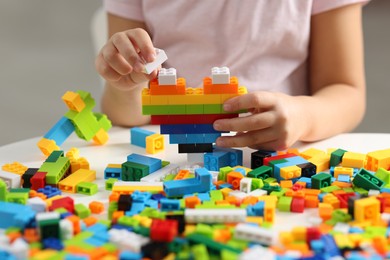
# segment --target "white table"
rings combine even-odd
[[[88,203],[94,200],[98,200],[103,202],[107,205],[108,197],[110,192],[104,190],[104,179],[103,175],[105,167],[110,163],[122,163],[126,161],[127,155],[133,153],[146,154],[144,148],[130,145],[130,133],[129,129],[115,127],[110,130],[110,139],[105,145],[101,146],[79,139],[74,133],[60,148],[66,152],[73,147],[77,147],[80,152],[80,156],[84,157],[89,161],[91,168],[97,172],[97,183],[99,187],[99,192],[92,196],[77,194],[63,194],[73,197],[77,203]],[[329,139],[314,143],[297,143],[294,147],[302,151],[311,147],[317,148],[323,150],[330,148],[341,148],[350,151],[364,153],[372,151],[390,148],[390,134],[342,134]],[[0,165],[17,161],[31,168],[39,168],[45,159],[45,157],[36,145],[40,137],[25,140],[0,147]],[[317,215],[317,209],[305,209],[305,213],[277,213],[276,219],[273,229],[276,232],[282,230],[290,230],[293,226],[302,225],[308,225],[307,221],[308,217]],[[188,165],[186,154],[178,154],[178,150],[177,145],[172,145],[168,144],[168,136],[165,136],[165,151],[151,156],[183,166]],[[244,148],[244,166],[250,167],[250,153],[255,150]],[[144,126],[144,128],[159,133],[159,127],[157,126]],[[99,218],[106,218],[106,214],[101,214]]]

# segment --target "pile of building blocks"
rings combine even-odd
[[[371,152],[366,154],[337,149],[320,150],[312,148],[301,152],[294,149],[281,152],[269,151],[256,151],[251,154],[251,168],[240,166],[225,166],[215,171],[200,167],[182,169],[176,165],[164,163],[160,159],[132,153],[122,165],[111,164],[106,170],[115,174],[123,167],[139,167],[149,173],[137,180],[124,181],[112,175],[108,176],[106,188],[111,191],[107,206],[98,201],[92,201],[89,205],[79,204],[68,194],[78,190],[77,185],[61,189],[63,182],[74,175],[83,191],[93,189],[88,183],[93,183],[90,170],[81,167],[88,161],[79,157],[77,149],[71,149],[66,155],[61,151],[53,151],[39,169],[31,169],[17,162],[3,165],[0,183],[0,228],[5,230],[0,236],[0,255],[1,259],[182,259],[383,259],[390,258],[390,149]],[[293,229],[275,233],[271,226],[280,224],[275,216],[281,212],[297,214],[316,207],[319,213],[307,219],[307,223],[298,223]],[[39,173],[45,173],[42,183],[31,183]],[[70,160],[75,164],[71,172]],[[107,214],[107,219],[102,218],[102,214]],[[10,174],[18,178],[9,178]]]
[[[96,104],[90,93],[80,90],[76,92],[68,91],[63,95],[62,99],[69,109],[67,113],[51,128],[37,144],[40,150],[47,156],[51,154],[55,150],[60,150],[60,147],[71,134],[75,131],[79,138],[89,141],[93,139],[96,144],[105,144],[108,140],[109,137],[107,132],[111,127],[111,122],[105,114],[93,112],[92,110]]]
[[[149,88],[145,88],[142,93],[142,110],[144,115],[151,115],[151,124],[156,124],[160,125],[160,134],[168,134],[170,144],[178,144],[178,153],[200,153],[213,151],[212,145],[221,134],[223,132],[213,129],[213,122],[218,119],[234,118],[238,116],[239,111],[232,113],[228,113],[223,110],[223,103],[230,98],[247,93],[247,88],[239,86],[237,77],[230,77],[230,70],[226,67],[213,67],[211,77],[204,78],[202,88],[191,88],[186,86],[186,82],[184,78],[177,78],[176,69],[173,68],[167,69],[162,68],[159,72],[157,79],[151,81]]]

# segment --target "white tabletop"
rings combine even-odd
[[[104,190],[104,169],[110,163],[115,163],[120,164],[126,161],[127,155],[134,153],[147,155],[144,148],[138,147],[130,144],[130,129],[115,127],[109,131],[110,139],[106,144],[101,146],[79,139],[74,133],[60,148],[66,152],[71,148],[75,147],[79,149],[81,157],[85,157],[89,161],[91,169],[96,170],[97,174],[97,178],[96,182],[99,187],[99,192],[92,196],[77,194],[63,194],[73,197],[77,203],[88,203],[96,199],[106,203],[110,192]],[[372,151],[390,148],[390,134],[362,134],[355,133],[351,134],[342,134],[329,139],[313,143],[298,143],[294,146],[301,151],[312,147],[324,150],[331,148],[341,148],[350,151],[362,153],[366,153]],[[30,168],[39,168],[45,158],[36,145],[40,137],[25,140],[0,147],[0,165],[16,161],[21,163]],[[318,214],[316,209],[305,210],[304,214],[294,213],[277,213],[275,224],[275,232],[281,230],[287,230],[294,226],[307,224],[307,217]],[[166,145],[165,151],[150,156],[184,166],[188,165],[186,154],[178,154],[178,146],[168,144],[168,136],[164,136]],[[255,150],[244,148],[244,166],[250,167],[250,153]],[[157,126],[144,126],[143,128],[159,133],[159,127]]]

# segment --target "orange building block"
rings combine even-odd
[[[80,219],[79,217],[75,215],[72,215],[66,218],[66,219],[70,221],[72,223],[73,229],[73,234],[75,235],[81,232],[81,228]]]
[[[91,211],[91,213],[95,214],[99,214],[103,212],[104,210],[104,204],[101,202],[97,201],[93,201],[89,203],[89,208]]]
[[[324,221],[330,219],[333,211],[333,209],[332,205],[325,203],[319,203],[319,215]]]
[[[186,197],[185,200],[185,204],[186,208],[195,208],[196,205],[200,205],[201,204],[201,200],[198,197],[194,196],[189,196],[191,197]]]
[[[293,184],[292,180],[281,180],[280,183],[281,188],[292,188]]]
[[[180,170],[175,177],[174,180],[181,180],[187,178],[189,176],[190,172],[189,170]]]
[[[318,197],[314,196],[305,196],[305,208],[317,208],[319,204],[319,200]]]
[[[244,177],[241,173],[232,171],[227,174],[227,182],[233,186],[233,189],[239,189],[240,185],[240,182],[243,177],[244,179]]]
[[[150,95],[185,95],[186,93],[186,82],[184,78],[178,78],[177,80],[177,84],[175,85],[164,85],[162,86],[158,84],[158,82],[157,78],[151,81],[150,80],[150,85],[149,87],[150,91]]]
[[[257,198],[253,196],[249,196],[245,198],[244,198],[241,203],[243,204],[252,205],[256,204],[258,202],[258,198]]]
[[[94,225],[96,222],[97,224],[98,219],[92,216],[89,216],[85,218],[84,217],[83,221],[86,225],[88,227]]]
[[[232,93],[234,94],[238,94],[238,81],[237,77],[231,77],[230,80],[230,84],[212,84],[212,80],[210,77],[206,77],[203,81],[203,86],[204,94],[228,94]]]

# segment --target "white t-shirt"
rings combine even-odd
[[[104,0],[105,8],[107,12],[126,18],[145,22],[152,37],[154,45],[166,51],[169,60],[163,65],[165,68],[176,67],[178,76],[186,78],[188,88],[201,86],[203,78],[211,74],[211,67],[229,66],[232,77],[237,75],[240,85],[248,87],[248,91],[263,90],[286,93],[292,95],[308,95],[307,64],[311,16],[323,12],[349,4],[367,2],[366,0],[206,0]]]

